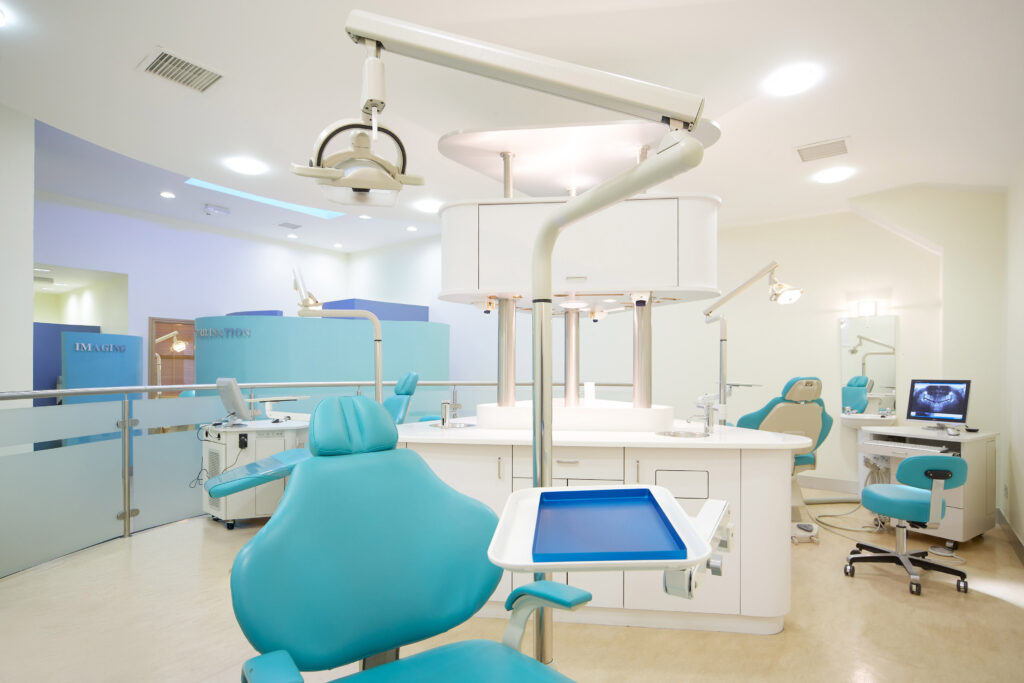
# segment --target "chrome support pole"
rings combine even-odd
[[[652,404],[652,338],[651,307],[649,302],[639,298],[634,304],[634,321],[633,344],[634,349],[633,368],[633,408],[650,408]]]
[[[127,394],[122,397],[121,437],[122,441],[122,472],[123,494],[123,538],[131,536],[131,485],[132,481],[131,462],[131,434],[132,426],[130,401]]]
[[[724,316],[719,317],[720,341],[719,398],[718,425],[727,425],[727,413],[725,409],[728,394],[727,373],[727,328]]]
[[[374,341],[374,361],[375,401],[381,405],[383,402],[383,390],[382,367],[382,339],[378,336]]]
[[[498,329],[498,384],[497,395],[498,405],[504,407],[514,406],[516,399],[515,391],[516,383],[516,313],[515,300],[511,298],[501,298],[498,307],[499,322]]]
[[[566,309],[564,313],[565,360],[564,365],[564,406],[569,407],[579,406],[579,371],[580,367],[579,354],[580,343],[579,334],[579,323],[580,313],[578,309]]]
[[[534,470],[533,486],[538,487],[551,487],[552,441],[551,424],[552,416],[551,393],[551,367],[549,362],[551,343],[551,301],[535,301],[533,303],[533,366],[534,388],[533,396]],[[551,608],[539,608],[535,614],[535,659],[544,664],[550,663],[553,658],[553,624]],[[550,580],[550,573],[537,572],[533,575],[535,580]]]
[[[501,152],[500,155],[502,157],[503,163],[504,198],[508,199],[513,197],[513,181],[511,161],[514,156],[514,154],[510,152]]]

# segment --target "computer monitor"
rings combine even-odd
[[[908,401],[907,420],[935,421],[938,428],[943,428],[950,423],[965,423],[967,417],[970,380],[921,380],[913,379],[911,383]]]
[[[232,378],[218,378],[216,381],[218,392],[225,409],[228,413],[229,423],[251,420],[253,416],[251,410],[242,396],[236,379]]]

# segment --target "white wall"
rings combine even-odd
[[[1003,509],[1007,519],[1020,539],[1024,542],[1024,352],[1024,242],[1024,167],[1022,167],[1010,185],[1007,205],[1006,280],[1006,365],[1005,370],[1006,398],[1003,416],[1005,425],[1002,440],[1006,447],[1006,458],[1001,469],[1001,483],[998,500],[1004,500]]]
[[[78,325],[98,325],[104,333],[119,334],[130,334],[131,327],[128,276],[121,274],[110,274],[98,277],[87,285],[63,294],[48,295],[36,294],[36,321]],[[56,299],[56,320],[44,320],[43,316],[49,315],[48,300],[51,296]]]
[[[62,318],[63,314],[62,308],[61,295],[42,292],[35,292],[33,300],[34,322],[58,324],[63,322]]]
[[[0,391],[17,391],[30,390],[32,386],[33,314],[33,255],[34,139],[34,120],[0,104],[0,148],[2,155],[0,166],[0,233],[3,239],[0,249],[0,318],[3,322],[3,341],[0,354]],[[3,402],[0,407],[11,407],[10,402]]]
[[[322,299],[322,292],[344,292],[347,272],[346,256],[195,231],[172,229],[153,220],[56,203],[36,202],[35,227],[35,261],[63,266],[127,273],[129,291],[126,316],[118,325],[122,332],[147,338],[149,316],[189,319],[251,309],[281,309],[293,315],[298,299],[292,288],[291,267],[300,266],[308,283]]]

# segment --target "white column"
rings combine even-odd
[[[33,332],[33,264],[34,176],[34,119],[0,105],[0,147],[3,151],[3,161],[0,165],[0,229],[3,235],[3,245],[0,249],[0,319],[4,327],[3,353],[0,353],[0,391],[30,390],[32,386]],[[13,406],[12,402],[5,402],[0,408]]]

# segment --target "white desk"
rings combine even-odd
[[[696,517],[707,499],[727,500],[735,539],[724,558],[723,576],[705,576],[695,597],[689,600],[664,593],[662,571],[630,571],[556,572],[553,578],[589,591],[595,596],[588,606],[573,612],[557,611],[555,619],[604,624],[696,629],[766,634],[779,632],[790,606],[791,562],[790,483],[793,451],[811,443],[804,437],[728,427],[718,429],[708,438],[669,437],[646,432],[553,431],[552,476],[554,486],[657,485],[669,490],[689,516]],[[442,430],[424,422],[399,425],[399,443],[419,453],[441,479],[452,487],[489,505],[499,516],[513,491],[532,487],[532,439],[531,430],[470,428]],[[532,575],[507,572],[491,600],[503,601],[512,588],[530,582]],[[481,611],[484,616],[498,616],[504,611],[492,602]],[[696,431],[700,426],[676,420],[674,429]]]
[[[946,495],[946,515],[937,529],[910,529],[912,531],[958,542],[969,540],[995,527],[996,469],[996,440],[998,433],[991,432],[961,433],[954,437],[941,430],[933,430],[915,426],[871,426],[860,429],[858,443],[864,477],[867,471],[863,464],[863,458],[874,458],[879,465],[890,464],[890,482],[897,483],[896,470],[900,459],[916,455],[937,453],[944,450],[952,454],[957,453],[968,463],[967,481],[964,486],[949,491]]]

